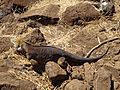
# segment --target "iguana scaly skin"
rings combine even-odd
[[[45,62],[45,63],[49,61],[53,61],[57,62],[57,60],[61,57],[65,57],[65,60],[71,65],[80,65],[86,62],[91,63],[91,62],[95,62],[103,57],[108,51],[108,50],[102,55],[98,57],[92,58],[83,58],[79,56],[73,54],[63,50],[62,49],[50,46],[35,46],[31,45],[26,42],[22,42],[22,43],[17,45],[16,47],[16,51],[21,53],[26,56],[29,60],[32,59],[36,60],[38,62]]]

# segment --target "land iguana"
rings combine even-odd
[[[23,42],[17,42],[15,45],[16,51],[20,53],[21,53],[26,56],[29,60],[32,59],[36,60],[38,63],[45,62],[45,63],[52,60],[53,61],[57,62],[57,60],[61,57],[65,57],[65,59],[69,64],[73,66],[74,65],[80,65],[86,62],[91,63],[91,62],[95,62],[102,58],[108,51],[108,48],[107,50],[103,55],[93,58],[84,58],[73,54],[63,50],[62,49],[51,46],[34,46],[26,42],[22,41]]]

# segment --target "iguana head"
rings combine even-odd
[[[25,53],[26,52],[25,47],[26,49],[26,44],[24,40],[22,39],[24,38],[15,38],[11,39],[11,41],[14,45],[15,51],[22,53]]]

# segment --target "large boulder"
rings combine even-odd
[[[65,11],[66,12],[63,12],[61,20],[62,23],[65,23],[69,25],[82,24],[84,22],[92,21],[93,20],[101,18],[100,17],[100,15],[99,10],[98,12],[96,8],[95,10],[95,6],[92,5],[92,4],[84,2],[82,2],[73,6],[67,7]]]
[[[39,22],[44,25],[52,24],[56,24],[57,23],[59,19],[59,15],[60,5],[48,4],[50,5],[47,5],[38,9],[31,10],[23,14],[19,17],[19,21],[23,21],[29,19],[31,19]]]
[[[60,67],[57,63],[50,61],[48,62],[47,62],[45,66],[45,70],[48,75],[48,76],[53,84],[56,85],[62,82],[67,78],[67,74],[65,70]]]
[[[21,80],[16,78],[15,75],[13,75],[7,72],[1,72],[0,75],[0,89],[3,90],[36,90],[37,89],[35,84],[27,80]]]

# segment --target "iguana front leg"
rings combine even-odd
[[[30,60],[32,56],[30,55],[32,54],[26,53],[26,57],[29,61]]]

